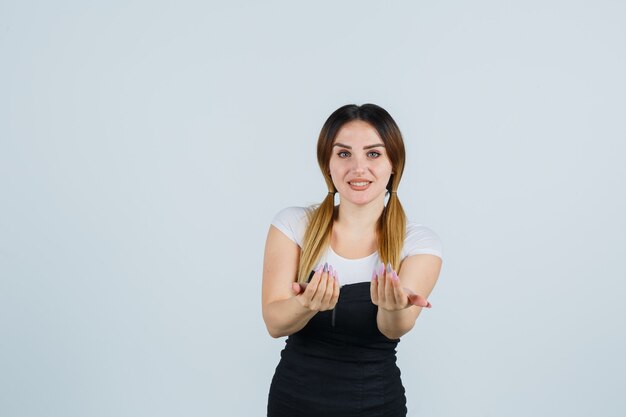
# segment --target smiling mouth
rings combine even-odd
[[[348,183],[351,189],[355,191],[364,191],[368,189],[371,183],[371,181],[350,181]]]

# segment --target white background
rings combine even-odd
[[[317,136],[327,115],[343,104],[374,102],[391,112],[405,136],[408,164],[398,193],[410,218],[435,230],[444,242],[444,267],[427,310],[397,349],[411,417],[623,416],[626,412],[626,310],[625,221],[626,5],[623,1],[464,1],[412,2],[348,1],[295,2],[11,1],[0,1],[0,416],[264,416],[268,390],[285,339],[270,339],[261,317],[260,296],[263,247],[270,220],[282,207],[320,202],[327,192],[314,155]]]

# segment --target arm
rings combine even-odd
[[[426,300],[434,288],[441,269],[442,261],[440,257],[433,255],[421,254],[408,257],[402,262],[399,275],[396,275],[397,279],[393,279],[393,272],[381,275],[372,282],[372,298],[376,300],[375,304],[379,306],[377,316],[377,325],[382,334],[391,339],[399,338],[411,330],[423,307],[431,306]]]
[[[339,295],[339,286],[337,280],[327,272],[318,269],[304,291],[291,287],[296,279],[300,250],[299,246],[292,241],[274,226],[270,226],[266,243],[264,260],[262,292],[262,307],[263,317],[269,334],[275,338],[292,334],[302,329],[317,312],[334,308]]]

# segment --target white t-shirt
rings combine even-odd
[[[344,258],[335,253],[330,244],[321,257],[321,264],[327,262],[336,272],[341,285],[370,281],[374,270],[381,262],[377,251],[364,258],[352,259]],[[442,244],[438,236],[430,229],[420,224],[407,222],[406,234],[403,248],[401,254],[401,259],[418,254],[431,254],[442,258]],[[308,219],[305,207],[289,207],[280,211],[274,218],[271,224],[277,228],[301,248]]]

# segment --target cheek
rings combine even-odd
[[[384,158],[386,159],[382,161],[378,167],[378,171],[382,174],[382,173],[390,175],[392,171],[392,167],[391,163],[388,158]]]
[[[331,160],[329,164],[329,170],[331,174],[331,175],[335,175],[335,176],[341,173],[342,169],[341,164],[336,162],[336,161]]]
[[[385,166],[387,169],[391,170],[392,166],[391,161],[387,158],[385,158],[385,159],[381,161],[381,164]]]

